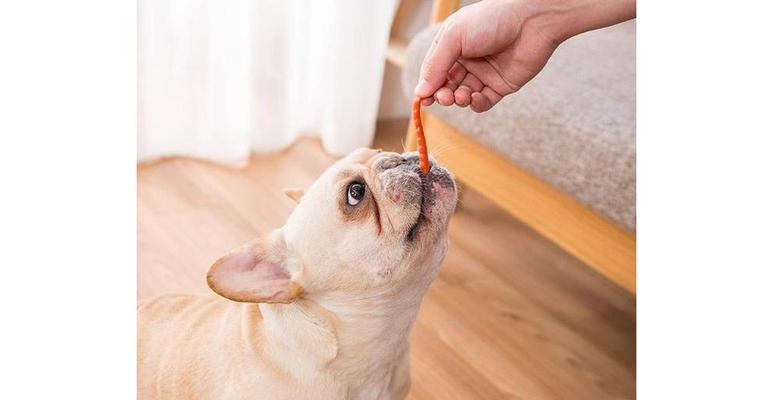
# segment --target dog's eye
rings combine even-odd
[[[351,184],[350,184],[347,190],[347,203],[351,206],[355,206],[360,203],[363,198],[365,194],[365,189],[366,189],[365,185],[361,183],[356,182]]]

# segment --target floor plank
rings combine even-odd
[[[608,281],[471,190],[466,190],[450,227],[451,246],[437,281],[432,285],[424,301],[412,337],[412,388],[408,399],[635,399],[636,301],[632,295]],[[247,168],[236,170],[190,159],[170,159],[139,166],[137,171],[138,187],[138,298],[142,299],[164,293],[207,293],[204,277],[210,264],[226,251],[266,231],[282,225],[294,206],[282,193],[282,188],[308,186],[333,160],[314,139],[303,139],[281,154],[253,157]],[[374,147],[400,151],[407,120],[380,122]]]

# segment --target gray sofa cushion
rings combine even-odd
[[[476,114],[467,108],[432,106],[428,111],[557,189],[568,194],[631,231],[635,231],[636,222],[635,199],[636,195],[635,136],[635,20],[583,34],[568,40],[559,47],[541,73],[518,92],[505,98],[502,102],[486,113]],[[424,29],[408,46],[406,67],[403,72],[404,91],[411,97],[418,78],[420,65],[436,30],[437,26]]]

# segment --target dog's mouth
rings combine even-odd
[[[408,153],[403,156],[405,161],[401,167],[405,173],[415,174],[420,178],[419,197],[414,204],[419,206],[419,212],[406,234],[405,242],[412,242],[422,235],[420,233],[432,227],[441,227],[450,215],[456,203],[456,185],[451,174],[446,169],[430,160],[430,170],[426,175],[421,172],[417,153]]]
[[[420,173],[419,175],[421,179],[421,188],[420,209],[419,214],[416,219],[416,220],[409,230],[406,238],[408,242],[412,242],[415,237],[420,225],[427,219],[425,212],[425,207],[427,196],[429,178],[429,174],[425,175]]]

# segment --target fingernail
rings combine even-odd
[[[427,97],[430,95],[429,90],[430,92],[430,87],[429,83],[425,80],[421,79],[415,89],[415,95],[419,97]]]

